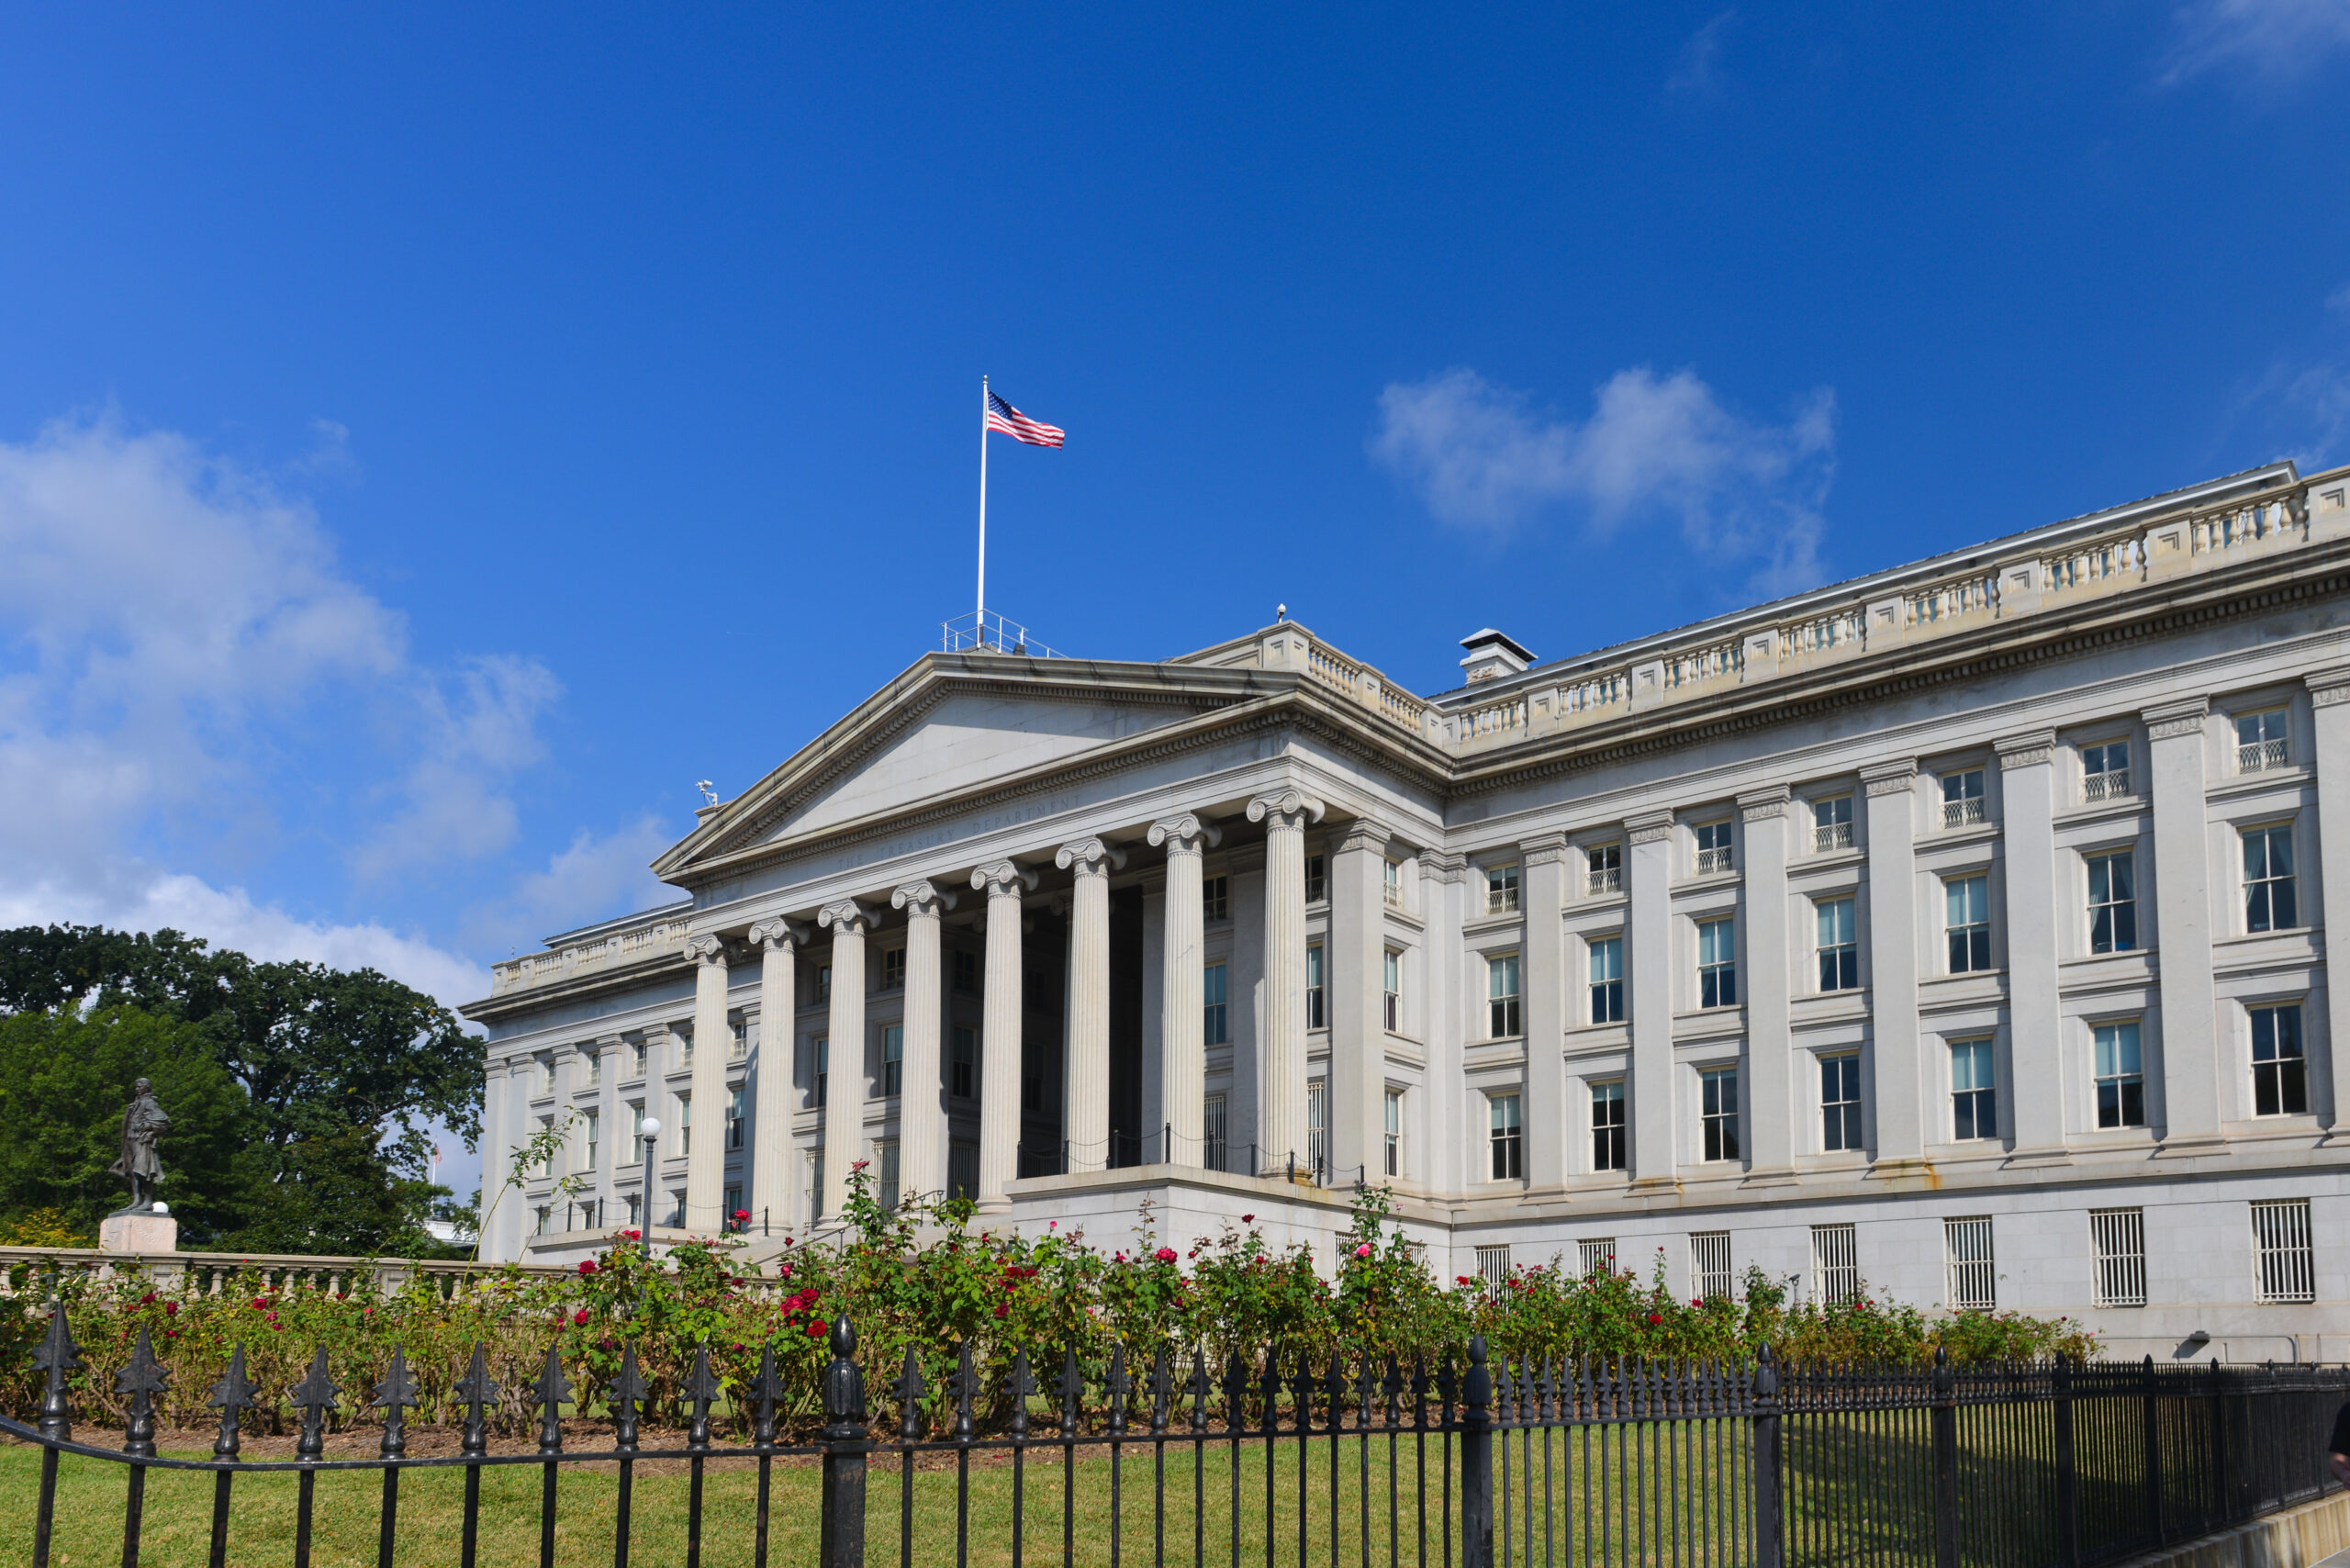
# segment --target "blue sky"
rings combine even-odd
[[[1490,623],[1555,656],[2287,454],[2311,465],[2350,459],[2350,6],[2310,0],[2055,1],[1986,17],[1966,6],[1273,7],[702,8],[11,7],[0,16],[0,919],[173,924],[257,952],[375,963],[462,1002],[512,946],[660,897],[644,863],[689,824],[699,778],[732,795],[923,651],[970,599],[979,377],[1071,433],[1066,450],[994,449],[990,601],[1076,655],[1158,658],[1292,615],[1422,691],[1452,685],[1460,636]]]

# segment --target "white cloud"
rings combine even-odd
[[[2350,0],[2195,0],[2175,12],[2176,35],[2157,80],[2167,87],[2211,72],[2232,72],[2269,81],[2296,79],[2350,43]]]
[[[1754,422],[1726,409],[1709,386],[1686,368],[1664,376],[1639,366],[1619,372],[1596,390],[1593,415],[1580,422],[1536,410],[1524,395],[1492,385],[1472,370],[1459,367],[1418,383],[1393,383],[1383,390],[1369,452],[1420,496],[1439,521],[1500,532],[1550,505],[1579,506],[1595,527],[1607,532],[1642,517],[1669,517],[1690,544],[1716,554],[1755,562],[1755,586],[1767,589],[1806,586],[1816,580],[1822,503],[1833,472],[1835,399],[1826,388],[1805,397],[1785,425]]]
[[[1705,23],[1684,45],[1674,70],[1667,81],[1667,91],[1687,94],[1708,94],[1719,86],[1719,62],[1726,34],[1736,14],[1725,9]]]
[[[536,945],[547,935],[621,914],[677,902],[685,895],[653,877],[649,863],[680,836],[650,813],[606,836],[581,831],[566,849],[551,857],[546,869],[520,878],[509,898],[475,909],[466,919],[468,938],[484,946]]]
[[[502,787],[510,777],[541,759],[543,749],[535,728],[540,715],[562,695],[561,684],[535,661],[497,655],[470,661],[452,678],[420,686],[419,755],[397,790],[404,805],[352,851],[354,870],[370,879],[440,860],[482,857],[505,847],[516,834],[518,819],[514,802]]]

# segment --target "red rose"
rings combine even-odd
[[[153,1303],[156,1293],[150,1291],[141,1296],[139,1305],[143,1306]]]
[[[822,1339],[828,1331],[828,1324],[822,1319],[814,1319],[810,1322],[807,1330],[808,1336],[812,1338]]]
[[[1648,1321],[1651,1326],[1660,1326],[1663,1320],[1661,1314],[1652,1313],[1649,1315]]]
[[[1253,1222],[1255,1215],[1252,1214],[1244,1214],[1241,1217],[1241,1222],[1245,1224]]]
[[[1156,1260],[1163,1264],[1176,1262],[1178,1255],[1171,1248],[1162,1247],[1154,1252],[1153,1256]]]
[[[750,1216],[747,1210],[738,1209],[733,1212],[733,1218],[738,1222],[746,1222]]]
[[[164,1309],[167,1316],[175,1316],[179,1308],[179,1304],[175,1301],[164,1303]]]
[[[598,1264],[592,1260],[582,1260],[578,1266],[578,1271],[582,1276],[592,1275],[598,1271]]]
[[[1006,1318],[1008,1315],[1008,1305],[999,1304],[994,1310],[994,1316],[1000,1320]]]
[[[589,1314],[588,1309],[583,1307],[576,1310],[573,1317],[573,1322],[576,1325],[584,1325],[588,1321]]]

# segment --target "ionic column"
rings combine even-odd
[[[1074,876],[1063,1133],[1068,1146],[1068,1171],[1102,1170],[1108,1167],[1109,1023],[1110,1019],[1109,933],[1109,875],[1125,863],[1125,854],[1091,837],[1061,846],[1055,862]]]
[[[747,1066],[755,1087],[749,1151],[751,1167],[750,1204],[754,1225],[796,1226],[798,1163],[793,1144],[790,1100],[796,1030],[796,951],[803,934],[790,923],[778,918],[755,924],[748,933],[752,946],[762,952],[760,991],[760,1035],[757,1052]]]
[[[1330,1036],[1326,1107],[1330,1124],[1332,1173],[1381,1163],[1386,1032],[1383,1013],[1385,929],[1384,865],[1392,835],[1386,826],[1360,818],[1325,837],[1328,851],[1329,928],[1325,951],[1324,990]],[[1368,1170],[1365,1181],[1375,1186],[1384,1180],[1382,1170]],[[1298,947],[1303,952],[1303,907]]]
[[[2198,698],[2145,711],[2149,737],[2154,848],[2154,936],[2159,986],[2163,1154],[2212,1153],[2219,1140],[2220,1102],[2208,834],[2207,758],[2207,699]]]
[[[1674,950],[1670,894],[1673,812],[1664,811],[1629,818],[1627,823],[1630,864],[1628,869],[1627,958],[1631,1053],[1628,1117],[1632,1135],[1628,1153],[1634,1186],[1669,1185],[1674,1181],[1677,1163],[1673,1025],[1675,972],[1680,960]]]
[[[1869,1052],[1874,1087],[1875,1174],[1897,1175],[1922,1160],[1924,1132],[1915,865],[1916,764],[1908,759],[1862,769],[1866,798],[1871,1021]]]
[[[1793,1175],[1795,1071],[1791,1028],[1791,990],[1795,972],[1792,950],[1802,940],[1800,927],[1794,927],[1787,890],[1789,790],[1785,785],[1739,797],[1742,821],[1743,898],[1740,922],[1745,946],[1747,1136],[1750,1176],[1774,1180]]]
[[[985,1205],[1003,1204],[1009,1182],[1016,1178],[1021,1120],[1021,1075],[1023,1054],[1022,892],[1035,886],[1035,875],[1005,861],[974,870],[971,887],[987,894],[980,1079],[980,1137],[978,1200]]]
[[[1266,826],[1264,988],[1263,1025],[1257,1061],[1259,1163],[1262,1174],[1286,1174],[1292,1155],[1302,1167],[1309,1156],[1305,1108],[1305,1016],[1304,975],[1305,915],[1304,834],[1306,826],[1325,814],[1322,802],[1292,789],[1251,800],[1247,808],[1248,819]]]
[[[1203,848],[1220,842],[1220,832],[1188,812],[1152,823],[1147,843],[1166,850],[1166,886],[1163,916],[1160,1053],[1160,1105],[1172,1147],[1161,1150],[1161,1162],[1199,1165],[1203,1158],[1203,1088],[1206,1074],[1203,1038]]]
[[[2011,1119],[2009,1126],[2017,1159],[2062,1164],[2067,1159],[2065,1104],[2070,1078],[2065,1067],[2059,1010],[2056,880],[2054,732],[2046,730],[1995,742],[2001,772],[2006,961],[2008,974]]]
[[[729,970],[725,944],[719,936],[707,935],[695,939],[690,948],[698,965],[693,1029],[694,1057],[690,1081],[695,1126],[688,1158],[682,1228],[715,1231],[722,1228],[725,1078],[731,1042],[727,1014]]]
[[[919,1197],[944,1192],[946,1122],[942,1102],[941,1055],[942,991],[941,980],[941,913],[954,903],[954,894],[941,891],[925,879],[900,887],[892,892],[892,906],[905,911],[908,918],[901,1068],[902,1085],[898,1125],[901,1192]]]
[[[1552,832],[1521,845],[1520,898],[1523,924],[1521,946],[1521,1005],[1526,1059],[1523,1135],[1528,1185],[1537,1190],[1562,1188],[1567,1175],[1570,1141],[1586,1125],[1574,1120],[1567,1097],[1567,1076],[1563,1047],[1567,995],[1563,921],[1569,847],[1564,834]]]
[[[2337,1139],[2350,1125],[2350,667],[2339,667],[2306,676],[2312,706],[2314,761],[2318,803],[2318,866],[2326,959],[2328,1072],[2324,1095],[2312,1093],[2311,1105],[2323,1114]],[[2302,865],[2312,863],[2306,849],[2302,850]]]
[[[822,909],[818,923],[833,932],[832,979],[828,1029],[829,1053],[826,1103],[824,1113],[822,1216],[836,1221],[845,1214],[852,1164],[867,1158],[862,1144],[864,1111],[868,1083],[866,1069],[866,938],[873,921],[870,913],[854,900],[845,900]]]

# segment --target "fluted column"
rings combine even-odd
[[[762,953],[759,1046],[748,1067],[754,1086],[750,1148],[750,1208],[754,1226],[792,1226],[800,1211],[794,1204],[799,1163],[794,1150],[790,1101],[796,1041],[796,951],[802,934],[789,922],[772,918],[751,927],[750,943]]]
[[[509,1083],[509,1064],[492,1061],[486,1070],[484,1091],[482,1206],[489,1211],[481,1242],[481,1256],[487,1261],[504,1261],[519,1256],[519,1249],[509,1241],[509,1210],[520,1211],[520,1193],[504,1187],[511,1170],[515,1090]]]
[[[1206,1074],[1203,1035],[1203,849],[1220,841],[1220,832],[1189,812],[1153,823],[1148,834],[1148,844],[1166,850],[1166,885],[1163,917],[1160,1053],[1160,1107],[1172,1147],[1160,1149],[1160,1162],[1199,1166],[1203,1159],[1203,1088]]]
[[[2159,990],[2163,1150],[2167,1155],[2212,1153],[2220,1138],[2220,1100],[2208,830],[2207,700],[2199,698],[2147,711],[2153,814],[2154,935]]]
[[[2067,1090],[2081,1097],[2064,1064],[2058,972],[2054,753],[2054,733],[2045,730],[1995,743],[2001,771],[2006,966],[2008,972],[2011,1120],[2008,1128],[2018,1161],[2060,1163],[2065,1160]]]
[[[1742,822],[1743,904],[1740,926],[1744,935],[1746,1013],[1746,1148],[1751,1177],[1771,1181],[1792,1177],[1796,1110],[1795,1061],[1791,1030],[1791,989],[1796,972],[1793,951],[1813,929],[1792,915],[1787,889],[1789,789],[1782,786],[1740,796]]]
[[[1384,866],[1392,834],[1384,825],[1360,818],[1327,834],[1328,931],[1325,946],[1324,991],[1330,1037],[1326,1106],[1330,1126],[1330,1155],[1334,1174],[1370,1165],[1365,1180],[1375,1186],[1384,1180],[1377,1151],[1382,1148],[1387,1033],[1383,1014],[1385,936]],[[1271,1158],[1277,1162],[1286,1158],[1278,1148]]]
[[[1088,838],[1060,847],[1056,864],[1074,876],[1065,1090],[1064,1134],[1069,1171],[1103,1170],[1108,1166],[1109,1027],[1110,1024],[1109,874],[1125,864],[1124,852],[1106,846],[1099,838]]]
[[[2305,677],[2311,693],[2318,810],[2316,857],[2302,849],[2300,865],[2318,867],[2322,897],[2319,913],[2323,929],[2327,968],[2326,1093],[2311,1095],[2311,1109],[2322,1112],[2336,1141],[2350,1130],[2350,668],[2336,667]]]
[[[1265,998],[1257,1064],[1259,1166],[1265,1174],[1286,1173],[1292,1155],[1303,1169],[1309,1154],[1305,1110],[1305,948],[1304,829],[1325,813],[1322,802],[1292,789],[1252,800],[1246,808],[1249,821],[1264,823],[1267,834],[1265,882],[1264,973]]]
[[[1674,951],[1670,888],[1673,814],[1667,810],[1633,818],[1627,823],[1628,843],[1627,951],[1631,1052],[1629,1084],[1630,1163],[1635,1185],[1670,1185],[1675,1179],[1677,1161],[1673,1025],[1675,974],[1683,959]]]
[[[1009,1182],[1016,1178],[1021,1120],[1021,1081],[1023,1048],[1022,892],[1035,886],[1035,875],[1005,860],[973,871],[972,887],[987,895],[981,1054],[979,1200],[982,1204],[1000,1205],[1004,1202]]]
[[[1587,1115],[1578,1119],[1568,1099],[1564,1045],[1567,996],[1563,922],[1569,846],[1563,834],[1545,834],[1521,844],[1520,903],[1523,917],[1521,1005],[1526,1069],[1523,1128],[1526,1170],[1531,1189],[1562,1189],[1567,1176],[1571,1141],[1581,1136],[1587,1144]]]
[[[867,1158],[862,1143],[864,1111],[868,1081],[866,1070],[866,939],[873,921],[870,913],[852,899],[824,907],[818,921],[833,934],[828,1080],[824,1116],[822,1216],[834,1221],[845,1215],[853,1164]]]
[[[919,1198],[944,1192],[946,1128],[940,1069],[942,1007],[941,966],[941,913],[954,903],[954,894],[941,891],[926,879],[903,885],[892,892],[892,906],[905,911],[908,918],[899,1134],[900,1191]]]
[[[725,1078],[731,1037],[727,1014],[729,969],[725,943],[714,935],[695,938],[691,949],[698,965],[693,1029],[694,1057],[690,1081],[694,1120],[682,1223],[687,1230],[716,1231],[722,1228]]]
[[[1918,906],[1915,863],[1916,764],[1906,759],[1862,769],[1866,798],[1871,1022],[1869,1048],[1873,1082],[1875,1175],[1901,1175],[1922,1160],[1925,1132],[1919,1005]]]

